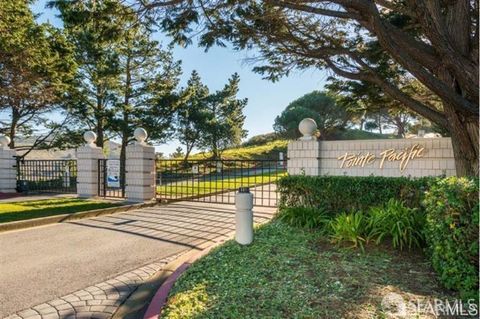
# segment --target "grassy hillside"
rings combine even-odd
[[[222,154],[222,158],[227,159],[279,159],[279,152],[283,152],[286,156],[288,140],[282,139],[277,139],[272,141],[267,141],[264,143],[258,143],[258,145],[245,145],[225,150]],[[331,139],[340,140],[352,140],[375,139],[385,139],[394,138],[395,136],[391,134],[381,134],[364,131],[353,129],[348,129],[337,134]],[[211,153],[207,152],[202,152],[190,156],[189,159],[194,160],[207,159],[211,157]],[[255,140],[255,136],[249,140]]]
[[[275,140],[262,145],[242,146],[225,150],[222,154],[222,158],[227,159],[278,159],[279,155],[278,156],[279,152],[284,152],[285,156],[287,148],[288,140]],[[202,153],[195,154],[190,156],[189,159],[196,160],[210,158],[212,154],[208,152]]]

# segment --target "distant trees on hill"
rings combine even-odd
[[[226,85],[221,90],[211,93],[207,86],[202,83],[200,77],[196,71],[193,71],[186,88],[181,91],[181,101],[175,114],[175,119],[174,123],[176,130],[176,136],[181,143],[185,146],[185,161],[195,147],[212,152],[213,158],[219,158],[223,150],[228,147],[239,145],[247,132],[243,128],[245,118],[243,110],[247,103],[247,99],[237,99],[240,78],[237,74],[233,74]]]
[[[275,119],[274,130],[283,136],[290,138],[295,138],[301,135],[298,129],[298,125],[301,120],[305,118],[311,118],[315,120],[317,124],[320,137],[322,139],[328,138],[328,136],[341,129],[345,128],[352,118],[352,113],[342,107],[337,105],[334,97],[324,92],[314,91],[305,95],[290,103],[280,115]]]

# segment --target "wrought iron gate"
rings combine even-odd
[[[17,191],[22,192],[47,193],[77,193],[77,164],[76,160],[28,160],[17,158],[16,166],[17,176]]]
[[[102,197],[119,198],[125,198],[125,184],[120,175],[120,160],[112,159],[98,159],[98,196]]]
[[[280,177],[286,175],[286,161],[278,160],[165,160],[156,161],[156,190],[157,198],[162,201],[182,200],[234,204],[235,192],[239,187],[249,187],[254,196],[254,206],[276,206],[278,201],[276,182]]]

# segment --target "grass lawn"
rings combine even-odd
[[[83,199],[69,198],[62,198],[60,199],[52,199],[14,202],[0,203],[0,223],[2,223],[30,219],[54,215],[72,213],[116,206],[120,206],[120,203],[111,203],[103,201],[95,201]]]
[[[162,318],[351,318],[391,318],[387,312],[393,310],[382,306],[382,297],[395,293],[410,301],[420,298],[424,301],[428,298],[453,298],[440,288],[435,279],[435,275],[421,253],[403,253],[383,247],[366,247],[365,253],[355,250],[344,249],[333,246],[323,239],[320,234],[288,226],[279,221],[274,221],[257,229],[253,245],[243,247],[231,241],[216,249],[208,255],[196,262],[183,274],[173,287],[167,305],[162,314]],[[412,315],[404,318],[431,318],[427,315]]]
[[[161,186],[157,186],[157,194],[180,197],[198,195],[206,195],[215,193],[226,190],[235,190],[241,187],[255,187],[255,185],[260,185],[264,183],[272,183],[276,181],[287,174],[284,170],[280,172],[274,173],[259,174],[250,176],[224,178],[217,180],[199,180],[195,181],[189,180],[165,184]]]

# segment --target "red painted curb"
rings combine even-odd
[[[143,319],[156,319],[161,318],[161,314],[164,307],[167,301],[168,295],[173,285],[181,274],[187,270],[193,262],[204,256],[210,252],[214,248],[220,245],[225,242],[225,239],[216,243],[195,254],[189,259],[177,268],[167,279],[160,287],[152,299],[147,310],[144,315]],[[230,238],[233,233],[232,233],[226,238]]]
[[[161,286],[154,296],[144,316],[144,319],[158,319],[166,302],[171,288],[180,275],[192,264],[185,262],[175,270]]]

